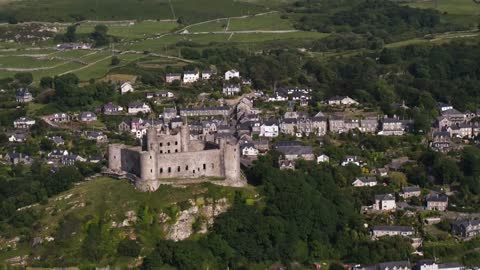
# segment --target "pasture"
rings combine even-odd
[[[476,4],[471,0],[433,0],[429,1],[423,1],[408,3],[409,6],[419,8],[427,8],[436,9],[442,12],[444,12],[450,15],[476,15],[474,16],[480,15],[480,4]]]
[[[108,34],[114,36],[124,39],[138,39],[158,35],[169,32],[173,30],[178,27],[177,22],[173,21],[140,21],[142,22],[137,22],[118,24],[107,24],[108,28]],[[82,23],[77,29],[77,33],[83,34],[92,33],[96,24],[94,23]]]

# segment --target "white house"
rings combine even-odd
[[[262,137],[270,137],[268,138],[278,137],[279,133],[279,127],[278,123],[275,122],[277,121],[265,121],[260,127],[260,134],[258,134]]]
[[[183,83],[190,84],[188,83],[193,83],[199,80],[200,78],[200,74],[199,72],[195,70],[196,71],[188,71],[184,72],[183,77]]]
[[[360,158],[356,156],[346,156],[342,162],[341,165],[343,166],[347,166],[349,164],[353,164],[359,166],[363,165],[362,164],[362,162]]]
[[[372,187],[377,185],[377,181],[375,177],[359,177],[355,179],[355,181],[351,184],[355,187]]]
[[[378,194],[380,195],[375,195],[375,200],[374,209],[380,211],[391,211],[396,209],[396,207],[395,196],[392,194]]]
[[[231,96],[240,93],[241,89],[240,85],[238,84],[225,84],[223,87],[223,94],[226,95]]]
[[[246,156],[253,157],[258,156],[259,152],[260,151],[256,148],[255,147],[253,143],[246,143],[241,146],[241,150],[242,156]]]
[[[20,129],[27,129],[34,125],[35,125],[36,121],[35,120],[28,117],[21,117],[14,121],[14,127]]]
[[[357,105],[360,103],[355,100],[347,96],[335,96],[327,100],[327,104],[330,105],[342,105],[346,106]]]
[[[413,228],[408,226],[375,226],[372,230],[372,238],[375,239],[385,236],[399,236],[408,237],[413,236],[415,232]]]
[[[317,163],[328,163],[330,159],[327,155],[323,154],[321,156],[320,154],[317,158]]]
[[[229,80],[233,78],[240,78],[240,74],[239,71],[238,71],[234,69],[230,70],[228,70],[225,74],[225,80]]]
[[[206,70],[202,71],[202,80],[209,80],[212,76],[216,74],[216,71],[212,70]]]
[[[149,105],[144,102],[135,101],[137,102],[133,102],[129,103],[128,108],[128,113],[131,114],[146,113],[150,113],[151,111],[151,109]]]
[[[120,91],[122,95],[127,93],[135,91],[134,90],[134,89],[130,82],[125,82],[121,85],[120,90]]]
[[[25,134],[11,134],[8,138],[10,143],[11,142],[22,143],[26,141],[27,137]]]

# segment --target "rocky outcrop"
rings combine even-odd
[[[214,221],[215,217],[227,211],[230,206],[226,197],[216,201],[208,202],[204,205],[196,205],[194,201],[190,200],[192,206],[185,210],[181,211],[178,215],[175,223],[171,225],[165,225],[166,234],[166,238],[170,240],[177,241],[183,240],[189,238],[194,233],[199,233],[203,234],[208,232],[208,228]]]

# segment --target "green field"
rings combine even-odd
[[[80,1],[68,0],[36,0],[38,1],[24,0],[12,1],[6,0],[10,3],[4,5],[3,9],[14,14],[20,21],[72,21],[76,18],[95,20],[134,20],[157,19],[172,19],[183,17],[190,23],[216,18],[249,15],[266,11],[265,7],[253,3],[241,2],[234,0],[171,0],[172,6],[169,5],[169,0],[144,0],[140,2],[137,0],[103,0],[99,1],[95,0],[84,0]]]
[[[228,19],[218,19],[218,20],[191,26],[186,29],[190,32],[214,32],[225,31],[225,28],[227,24]]]
[[[293,29],[291,22],[287,19],[281,19],[280,14],[278,13],[271,13],[265,15],[257,16],[253,16],[245,18],[239,19],[231,19],[228,30],[231,31],[237,31],[260,30],[286,30]]]
[[[131,25],[127,23],[123,24],[107,24],[109,30],[108,31],[109,35],[127,39],[133,39],[144,38],[150,36],[157,35],[169,32],[179,26],[175,21],[143,21],[141,22],[137,22]],[[85,23],[80,25],[77,29],[77,33],[92,33],[96,24]]]
[[[426,1],[410,3],[408,5],[413,7],[422,8],[427,8],[436,9],[442,12],[446,12],[447,14],[454,15],[480,15],[480,4],[476,4],[471,0],[437,0],[437,4],[435,4],[435,1]]]
[[[63,63],[63,61],[56,59],[45,57],[47,58],[40,58],[24,56],[6,56],[4,57],[0,57],[0,69],[5,67],[12,68],[37,68],[48,67],[56,65]]]

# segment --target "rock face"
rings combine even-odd
[[[194,233],[207,233],[209,225],[213,224],[214,218],[227,211],[230,206],[226,198],[223,198],[214,202],[209,202],[202,206],[197,206],[194,201],[190,201],[191,207],[179,213],[176,222],[170,226],[166,226],[166,237],[168,240],[179,241],[189,238]]]

